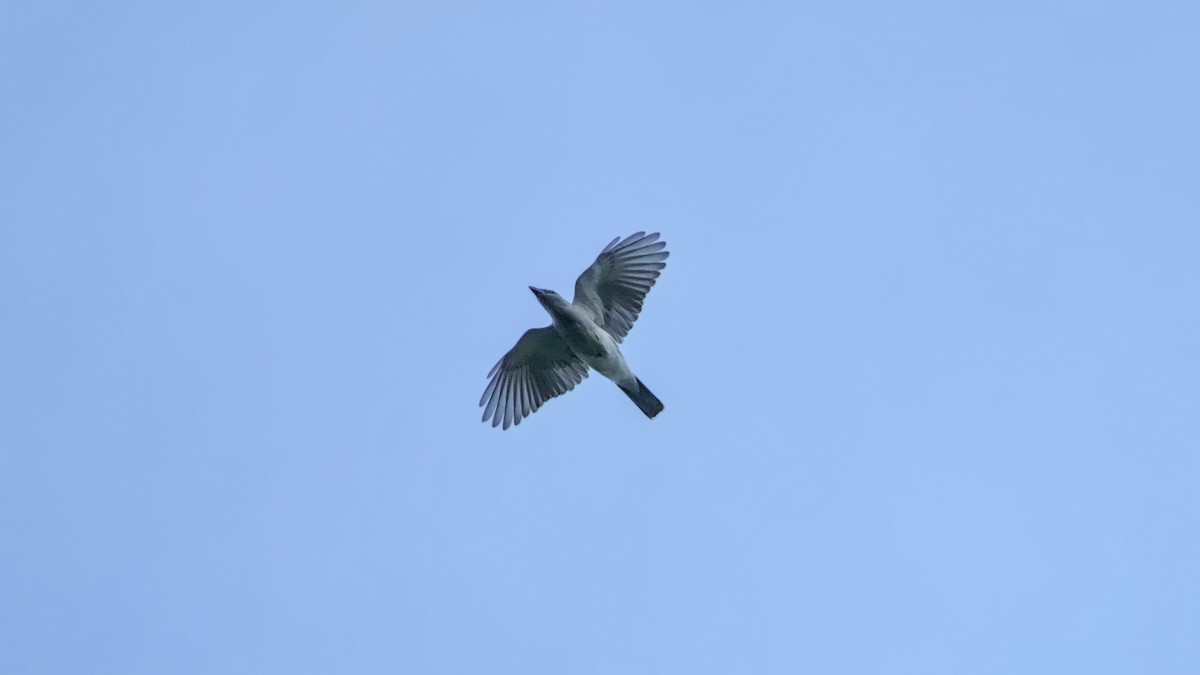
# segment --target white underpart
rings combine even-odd
[[[593,369],[624,388],[628,389],[636,387],[636,378],[630,369],[616,342],[607,332],[597,329],[598,339],[604,347],[602,356],[588,355],[580,355],[583,360]]]
[[[627,390],[637,391],[636,378],[625,361],[616,339],[593,320],[591,312],[583,308],[563,303],[553,303],[548,309],[554,320],[555,327],[573,352],[588,366]]]

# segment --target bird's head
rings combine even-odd
[[[536,288],[531,286],[530,289],[544,308],[553,316],[559,311],[565,309],[569,303],[557,293],[552,290]]]

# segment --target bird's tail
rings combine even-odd
[[[636,382],[636,389],[633,391],[620,387],[648,418],[653,418],[664,409],[664,405],[640,380],[635,378]]]

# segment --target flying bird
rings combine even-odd
[[[590,367],[618,385],[649,419],[663,410],[663,404],[631,371],[619,347],[641,312],[644,299],[665,265],[669,253],[657,233],[638,232],[623,239],[619,237],[610,242],[576,281],[573,301],[568,302],[556,292],[531,286],[530,290],[552,318],[552,325],[527,330],[516,344],[489,372],[490,381],[481,397],[480,406],[484,406],[483,420],[507,429],[539,409],[548,400],[571,390],[587,376]]]

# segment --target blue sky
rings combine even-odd
[[[8,673],[1195,673],[1200,666],[1200,267],[1200,11],[1195,3],[205,3],[46,2],[0,9],[0,458],[1,671]],[[613,236],[660,230],[673,253],[624,352],[667,410],[650,422],[611,384],[595,375],[508,433],[478,422],[486,372],[527,328],[548,322],[527,285],[571,291],[574,279]]]

